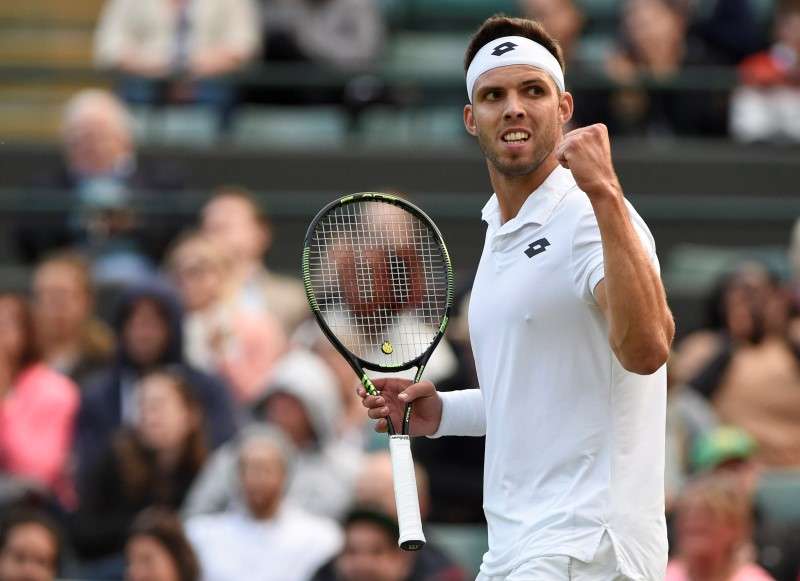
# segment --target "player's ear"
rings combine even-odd
[[[562,125],[564,125],[570,121],[572,117],[574,108],[573,96],[568,92],[562,90],[559,100],[559,118]]]
[[[463,117],[464,123],[466,130],[469,134],[473,136],[477,136],[477,128],[474,117],[472,105],[467,103],[464,108]]]

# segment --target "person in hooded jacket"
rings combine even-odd
[[[363,451],[343,438],[339,431],[341,407],[335,375],[319,357],[304,349],[294,349],[277,364],[270,384],[254,407],[252,425],[265,424],[279,427],[289,438],[296,449],[292,477],[287,486],[287,501],[312,513],[338,519],[346,512],[353,498],[355,485],[363,460]],[[241,503],[235,492],[239,488],[229,480],[235,472],[237,442],[232,442],[217,451],[209,460],[193,486],[184,505],[184,512],[186,516],[217,512]]]
[[[213,449],[229,439],[237,430],[235,410],[229,391],[220,381],[187,365],[183,356],[182,310],[173,293],[164,285],[156,281],[131,288],[122,296],[115,312],[114,325],[118,346],[115,362],[87,380],[83,390],[76,428],[75,452],[77,457],[79,486],[106,451],[112,439],[112,435],[119,427],[132,425],[136,415],[135,386],[138,380],[150,370],[167,366],[179,371],[193,389],[203,411],[209,448]]]

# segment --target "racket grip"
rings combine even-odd
[[[419,501],[409,436],[405,435],[391,435],[390,440],[390,450],[393,472],[393,480],[397,511],[398,516],[399,536],[398,544],[403,550],[414,551],[423,547],[426,541],[422,529]]]

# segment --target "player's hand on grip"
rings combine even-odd
[[[560,164],[564,167],[570,169],[578,187],[588,195],[590,199],[608,194],[621,195],[621,188],[612,163],[609,135],[606,126],[602,124],[596,124],[576,129],[566,134],[556,148],[556,156]]]
[[[398,429],[402,424],[402,417],[405,405],[409,403],[414,403],[410,425],[412,436],[424,436],[434,434],[440,425],[442,410],[442,401],[433,384],[427,380],[415,384],[410,380],[395,378],[374,379],[374,384],[381,393],[377,396],[369,396],[363,387],[359,386],[357,392],[362,399],[362,403],[368,410],[369,417],[377,420],[375,430],[379,432],[387,432],[387,422],[385,418],[390,417],[394,426]]]

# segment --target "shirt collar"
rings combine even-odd
[[[516,216],[504,224],[500,223],[500,210],[497,195],[494,193],[482,209],[482,219],[494,229],[502,229],[503,233],[510,233],[527,224],[535,224],[542,225],[546,223],[552,213],[567,191],[576,185],[570,170],[558,165],[540,186],[530,194]]]

